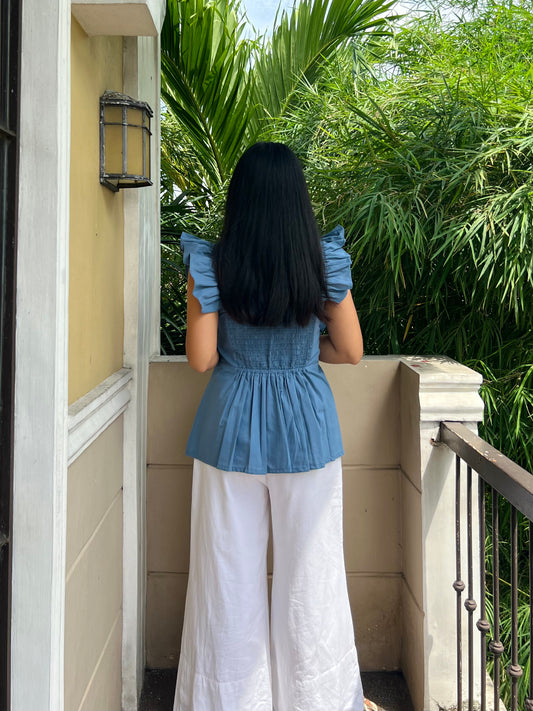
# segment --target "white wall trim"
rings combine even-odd
[[[145,659],[146,537],[145,506],[146,484],[146,450],[149,359],[159,352],[160,245],[159,196],[160,116],[160,49],[159,38],[144,37],[124,39],[124,91],[149,103],[155,109],[152,124],[152,166],[153,186],[135,191],[126,191],[124,198],[124,364],[133,369],[132,400],[124,415],[123,539],[124,543],[123,572],[122,711],[136,711],[143,680]]]
[[[180,362],[187,362],[187,355],[154,355],[150,360],[151,363],[158,363],[169,362],[173,363]]]
[[[22,7],[19,184],[15,358],[12,611],[11,622],[11,711],[64,711],[64,648],[68,377],[68,308],[70,136],[70,0],[24,0]]]
[[[132,371],[128,368],[123,368],[110,376],[92,390],[69,407],[68,422],[68,465],[70,466],[99,436],[107,428],[125,411],[131,398],[128,385],[132,378]]]

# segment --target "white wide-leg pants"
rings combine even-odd
[[[256,475],[234,472],[224,472],[195,459],[193,479],[190,571],[174,707],[174,711],[363,711],[363,695],[346,584],[342,530],[342,465],[338,458],[321,469],[302,473]],[[272,519],[274,563],[269,626],[266,560],[270,512]]]

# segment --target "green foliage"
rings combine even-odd
[[[186,315],[186,284],[185,273],[180,253],[176,246],[176,241],[170,234],[168,240],[163,237],[162,244],[161,273],[161,352],[165,355],[174,353],[177,347],[184,353],[185,349]]]
[[[254,55],[253,78],[253,92],[256,104],[260,108],[267,127],[271,128],[278,118],[283,117],[297,98],[297,89],[302,82],[309,86],[315,85],[322,76],[325,63],[351,38],[360,59],[364,58],[364,49],[369,41],[388,34],[386,20],[380,16],[394,4],[380,0],[301,0],[289,15],[284,9],[270,39],[266,38],[258,47]]]
[[[188,195],[190,186],[210,191],[221,185],[234,164],[234,158],[242,149],[250,121],[256,109],[251,101],[249,64],[253,45],[243,37],[246,22],[239,14],[239,3],[222,0],[167,0],[167,12],[161,35],[162,95],[167,111],[163,123],[168,115],[175,123],[174,142],[166,154],[174,170],[175,186]],[[164,147],[166,135],[163,131],[162,140]],[[180,151],[182,142],[186,151]]]
[[[303,0],[288,13],[283,11],[271,37],[245,37],[247,24],[239,0],[167,0],[167,13],[161,37],[162,65],[162,97],[167,110],[162,121],[174,123],[169,133],[163,130],[162,140],[165,159],[163,169],[170,168],[174,186],[188,195],[199,188],[204,192],[216,192],[228,178],[243,150],[259,138],[266,119],[276,119],[291,103],[299,81],[314,82],[321,76],[324,61],[351,38],[358,38],[362,46],[364,36],[382,36],[387,26],[383,14],[393,3],[389,0]],[[170,187],[164,176],[165,190]],[[172,144],[167,146],[167,138],[172,138]]]

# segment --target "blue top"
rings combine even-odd
[[[219,311],[218,334],[219,359],[199,406],[186,449],[188,455],[223,470],[262,474],[274,472],[300,472],[321,468],[344,453],[333,394],[319,363],[319,338],[321,327],[319,319],[313,316],[306,326],[263,327],[236,323],[222,308],[212,262],[212,244],[190,234],[182,233],[181,240],[184,262],[194,278],[194,296],[200,301],[202,313]],[[322,238],[328,299],[340,303],[352,286],[349,254],[344,251],[344,229],[339,226]]]

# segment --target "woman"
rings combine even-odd
[[[229,184],[222,237],[216,246],[185,233],[181,236],[185,263],[189,270],[186,350],[189,363],[198,372],[215,369],[201,401],[187,446],[187,453],[194,458],[190,572],[174,711],[363,711],[363,697],[347,592],[342,539],[342,443],[333,396],[318,361],[357,364],[363,353],[362,335],[351,295],[350,258],[342,248],[344,238],[341,226],[320,239],[301,166],[292,151],[283,144],[258,143],[243,153]],[[269,622],[266,563],[270,516],[272,523],[274,562]],[[319,335],[325,321],[328,335]]]

